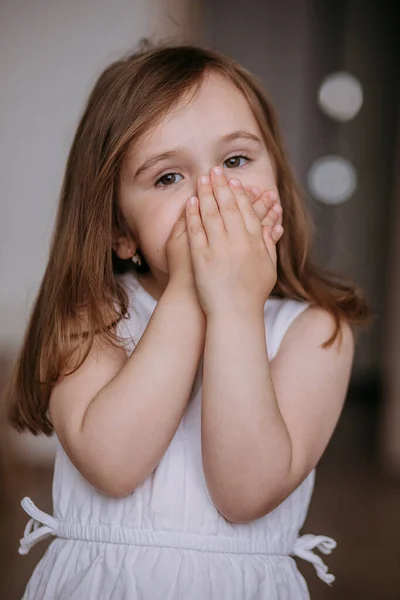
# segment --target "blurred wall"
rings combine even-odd
[[[382,318],[385,308],[385,295],[389,247],[388,228],[394,200],[393,187],[395,126],[398,100],[398,78],[396,54],[399,42],[395,27],[397,7],[366,0],[336,0],[332,2],[317,0],[286,0],[280,3],[269,0],[254,0],[251,4],[236,0],[204,0],[204,31],[207,41],[214,47],[231,55],[260,77],[276,108],[294,171],[306,192],[307,172],[314,160],[325,154],[339,154],[351,161],[357,170],[359,185],[352,199],[339,205],[326,206],[308,197],[308,203],[317,226],[315,254],[318,263],[353,278],[362,288],[376,315],[373,325],[360,336],[354,366],[354,378],[363,382],[374,382],[380,378],[383,340]],[[359,79],[364,91],[364,103],[359,114],[351,122],[340,124],[322,114],[317,105],[317,92],[322,79],[333,72],[348,71]]]
[[[31,307],[46,266],[49,245],[67,156],[79,118],[88,95],[98,75],[109,63],[135,48],[140,38],[149,37],[154,40],[189,37],[196,26],[196,12],[191,8],[189,0],[112,0],[70,0],[63,2],[48,0],[15,0],[0,3],[0,131],[0,376],[4,378],[22,338]],[[17,433],[4,425],[0,406],[0,436],[7,459],[37,464],[52,462],[56,440]]]
[[[57,2],[50,0],[11,0],[1,3],[0,10],[0,88],[0,235],[0,347],[16,348],[21,340],[32,303],[44,271],[57,203],[66,160],[77,122],[94,81],[106,65],[134,47],[141,37],[150,36],[155,39],[184,35],[193,26],[191,9],[187,0],[80,0]]]
[[[205,0],[200,4],[194,0],[114,0],[74,0],[64,3],[47,0],[14,0],[0,5],[1,92],[0,97],[0,265],[0,346],[15,350],[20,343],[31,306],[46,264],[48,249],[65,162],[77,122],[87,96],[97,76],[108,63],[134,47],[141,36],[160,38],[181,36],[205,41],[235,57],[260,77],[276,107],[294,170],[304,188],[309,167],[318,156],[336,152],[350,159],[358,170],[359,186],[351,201],[335,206],[325,206],[309,198],[309,204],[317,224],[316,257],[320,263],[349,275],[360,284],[377,315],[373,326],[359,338],[354,372],[357,378],[366,380],[376,377],[382,362],[382,323],[387,285],[388,226],[391,213],[396,101],[395,14],[388,4],[382,9],[377,3],[359,0],[327,2],[315,0],[254,0],[250,7],[239,0]],[[364,104],[358,116],[350,123],[338,124],[322,114],[316,103],[317,89],[323,77],[336,70],[348,70],[360,79],[364,93]]]
[[[391,246],[390,259],[388,263],[388,279],[386,293],[386,313],[384,323],[384,341],[383,364],[384,383],[383,390],[384,402],[382,408],[379,435],[381,466],[390,474],[400,478],[400,346],[400,111],[399,109],[397,124],[397,146],[396,161],[394,171],[395,182],[394,189],[395,201],[390,215],[391,221],[388,230]]]

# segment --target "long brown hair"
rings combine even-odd
[[[99,77],[90,95],[76,132],[66,166],[48,264],[31,314],[25,337],[6,395],[10,408],[10,419],[15,429],[50,435],[53,430],[48,414],[48,404],[52,388],[59,377],[75,371],[83,363],[91,348],[96,334],[101,335],[108,344],[120,344],[111,322],[126,317],[128,306],[127,295],[115,275],[135,266],[132,262],[118,259],[112,248],[113,234],[127,229],[118,205],[117,191],[121,167],[129,148],[176,104],[186,92],[200,87],[206,73],[212,70],[226,76],[244,94],[253,110],[274,165],[283,214],[284,235],[278,245],[278,276],[273,295],[306,300],[327,310],[335,318],[336,330],[325,345],[331,345],[340,331],[340,320],[345,319],[352,324],[365,322],[369,315],[365,301],[352,283],[319,268],[310,262],[312,227],[286,158],[274,111],[260,84],[254,76],[229,58],[207,49],[189,46],[160,46],[154,49],[145,49],[111,64]],[[144,272],[148,268],[142,255]]]

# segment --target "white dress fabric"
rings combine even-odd
[[[266,516],[247,523],[234,524],[228,521],[217,511],[210,498],[203,473],[201,451],[201,406],[203,361],[201,361],[188,405],[174,437],[158,466],[145,482],[131,494],[122,498],[112,498],[98,491],[81,476],[58,442],[53,483],[53,516],[41,512],[28,497],[23,499],[22,506],[31,518],[20,541],[20,553],[25,555],[35,543],[49,536],[55,536],[35,570],[25,590],[24,600],[309,600],[307,585],[293,558],[297,556],[313,563],[319,577],[329,584],[334,580],[320,557],[312,551],[317,548],[327,555],[337,545],[333,539],[318,535],[298,535],[305,520],[314,485],[314,470],[287,499]],[[144,289],[132,273],[119,276],[128,291],[130,301],[129,318],[119,323],[119,334],[129,339],[128,352],[132,351],[146,327],[157,303]],[[266,335],[269,359],[273,358],[288,327],[309,304],[289,299],[268,298],[264,308]]]

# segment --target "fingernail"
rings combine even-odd
[[[280,214],[282,211],[281,205],[277,204],[273,207],[273,210],[278,214]]]
[[[222,168],[219,166],[217,166],[212,168],[213,173],[218,176],[221,176],[223,172]]]
[[[260,191],[258,187],[252,187],[250,188],[254,195],[259,195],[260,193]]]
[[[236,187],[240,187],[241,183],[239,179],[233,178],[229,180],[229,183]]]
[[[277,192],[274,190],[272,190],[268,192],[269,198],[272,200],[276,200],[278,196],[277,197]]]
[[[210,179],[209,176],[205,175],[202,175],[199,179],[202,184],[206,185],[210,183]]]
[[[279,234],[283,231],[283,227],[280,225],[276,225],[275,227],[275,231]]]

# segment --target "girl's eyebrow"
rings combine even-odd
[[[139,177],[144,172],[152,167],[157,163],[161,161],[176,157],[180,153],[176,148],[175,150],[171,150],[160,154],[154,155],[148,158],[137,170],[134,176],[135,179]]]
[[[174,149],[155,155],[151,156],[143,162],[141,166],[137,170],[134,176],[135,180],[137,178],[160,161],[170,159],[175,157],[182,151],[179,149]],[[242,139],[245,140],[249,140],[255,142],[259,145],[263,145],[261,139],[256,135],[252,133],[244,131],[236,131],[223,136],[218,140],[217,144],[226,144],[230,142]]]
[[[235,132],[228,134],[224,136],[220,139],[220,142],[225,143],[226,143],[237,140],[238,139],[244,139],[253,141],[261,145],[262,141],[259,136],[256,135],[250,132],[242,131],[235,131]]]

